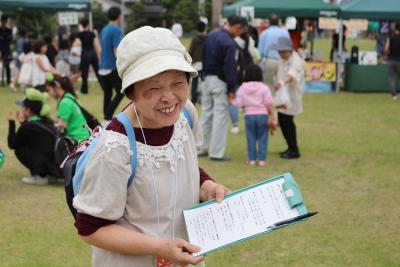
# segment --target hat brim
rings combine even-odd
[[[15,102],[17,105],[24,106],[24,101],[27,99],[25,98],[23,99],[17,99]]]
[[[293,47],[291,46],[279,46],[275,44],[273,47],[275,49],[280,52],[287,51],[292,51],[293,49]]]
[[[132,64],[124,73],[122,80],[122,86],[121,93],[124,93],[125,89],[131,85],[137,82],[141,81],[159,74],[168,70],[176,70],[189,73],[192,78],[197,76],[198,73],[185,58],[181,55],[157,55],[148,60],[144,61],[137,65]]]

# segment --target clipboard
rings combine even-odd
[[[201,251],[197,253],[192,253],[194,257],[205,255],[210,253],[281,228],[297,223],[315,215],[317,212],[308,213],[307,209],[303,201],[300,189],[293,177],[289,172],[281,175],[268,179],[230,193],[225,195],[223,203],[217,203],[214,199],[184,210],[183,213],[189,238],[189,242],[200,247]]]

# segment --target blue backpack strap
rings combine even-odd
[[[122,112],[116,115],[117,120],[123,124],[129,140],[130,146],[131,152],[132,150],[131,157],[131,161],[130,159],[131,165],[131,171],[132,169],[131,175],[128,180],[128,187],[130,186],[132,182],[136,172],[137,158],[137,153],[136,140],[134,130],[131,122],[129,118],[125,113]]]
[[[183,109],[182,110],[182,111],[191,129],[192,127],[193,129],[193,120],[189,111],[187,107],[185,105]]]
[[[80,156],[76,164],[76,168],[75,173],[72,179],[72,187],[74,192],[74,196],[78,195],[80,191],[81,186],[84,174],[84,170],[87,162],[92,152],[96,146],[98,139],[98,137],[97,137],[93,139],[89,145]]]

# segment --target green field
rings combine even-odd
[[[278,157],[278,152],[286,149],[280,131],[269,139],[269,168],[247,167],[245,136],[242,122],[240,135],[229,135],[227,153],[233,157],[233,161],[228,163],[212,162],[207,159],[200,159],[200,165],[219,182],[234,190],[285,172],[291,172],[301,188],[306,205],[311,210],[319,210],[319,214],[308,221],[245,242],[209,255],[206,259],[207,266],[217,267],[246,266],[389,266],[400,266],[400,145],[400,101],[392,101],[387,94],[365,94],[341,93],[337,94],[305,94],[304,99],[304,113],[296,117],[298,136],[302,157],[297,160],[283,160]],[[90,247],[80,240],[73,225],[73,221],[65,202],[63,185],[33,186],[21,184],[21,177],[29,173],[20,165],[13,154],[7,147],[8,126],[4,113],[9,110],[16,110],[15,99],[22,98],[24,94],[11,92],[8,88],[0,87],[0,113],[4,115],[0,125],[0,146],[7,155],[6,163],[0,171],[0,267],[7,266],[17,267],[90,266]],[[89,96],[80,96],[80,101],[101,119],[102,93],[95,84],[91,84]],[[54,111],[55,101],[51,100]]]

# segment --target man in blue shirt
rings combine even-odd
[[[103,89],[104,93],[103,111],[105,120],[111,120],[115,110],[123,98],[123,94],[120,93],[122,86],[122,82],[116,70],[116,50],[122,38],[122,31],[120,27],[121,19],[121,10],[117,7],[111,7],[108,11],[109,22],[102,30],[100,36],[101,46],[102,48],[101,53],[100,68],[99,66],[100,83]],[[113,99],[113,94],[113,87],[116,93]]]
[[[205,86],[203,90],[201,102],[202,106],[201,123],[204,135],[204,141],[199,156],[209,155],[211,160],[230,160],[230,157],[224,155],[226,146],[229,120],[229,102],[234,98],[237,82],[236,44],[233,39],[247,30],[247,22],[245,18],[238,16],[231,16],[223,27],[214,30],[207,35],[204,45],[203,56],[203,69],[205,77]]]
[[[279,27],[279,18],[276,14],[272,14],[269,19],[270,26],[266,30],[261,33],[259,41],[258,49],[265,63],[264,72],[264,80],[269,87],[269,88],[273,88],[274,78],[277,72],[278,62],[280,57],[276,47],[277,40],[282,37],[290,38],[289,32],[285,29]]]

